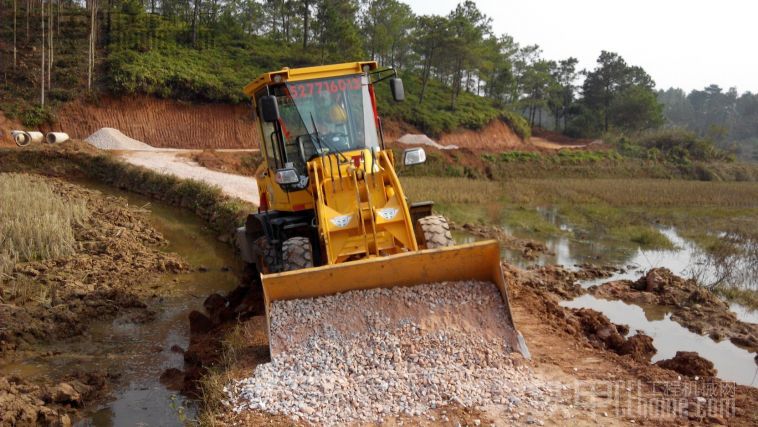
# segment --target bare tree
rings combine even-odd
[[[94,69],[95,55],[96,29],[97,0],[89,0],[90,10],[90,29],[89,46],[88,69],[88,91],[91,91],[92,87],[93,73]]]
[[[303,21],[303,49],[307,48],[308,39],[309,31],[310,7],[310,0],[303,0],[303,13],[302,17]]]
[[[15,71],[17,64],[17,0],[13,0],[13,68]]]
[[[54,37],[54,17],[53,0],[48,0],[49,13],[48,14],[48,47],[49,51],[47,65],[48,63],[47,79],[47,83],[48,89],[51,89],[51,78],[53,66],[54,57],[53,53],[54,53],[53,45]]]
[[[194,4],[193,8],[191,24],[192,32],[192,43],[193,47],[197,48],[197,42],[199,21],[199,17],[201,2],[201,0],[194,0]]]
[[[41,91],[41,107],[44,108],[45,104],[45,83],[46,85],[45,72],[46,68],[45,67],[46,52],[45,45],[45,9],[44,0],[41,0],[41,12],[40,16],[41,22],[41,41],[42,45],[41,50],[41,79],[40,83]]]

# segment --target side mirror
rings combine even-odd
[[[404,150],[403,155],[403,165],[408,166],[415,165],[424,163],[426,160],[426,154],[423,148],[417,147],[419,148],[412,148]]]
[[[280,117],[279,113],[278,104],[276,97],[271,95],[260,97],[259,102],[260,106],[261,116],[264,122],[277,122]]]
[[[402,80],[399,78],[391,78],[389,81],[392,94],[394,101],[401,102],[405,100],[404,88]]]

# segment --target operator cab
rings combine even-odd
[[[390,76],[379,78],[381,72],[390,71],[395,75],[394,70],[377,70],[376,63],[367,63],[356,63],[363,66],[342,75],[319,78],[299,79],[286,68],[281,74],[269,74],[267,80],[257,84],[253,94],[262,132],[262,146],[269,168],[277,174],[276,181],[287,191],[305,189],[308,184],[307,162],[315,157],[366,149],[378,151],[383,144],[372,84]],[[404,94],[401,80],[393,77],[390,81],[393,96],[398,101],[403,100]]]

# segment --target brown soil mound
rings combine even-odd
[[[637,334],[627,339],[625,343],[619,348],[619,354],[624,355],[631,355],[632,358],[640,362],[644,362],[649,363],[657,351],[653,344],[653,338],[638,332]]]
[[[500,120],[494,120],[480,130],[462,129],[443,134],[437,138],[431,138],[437,143],[444,146],[455,145],[461,150],[450,150],[457,151],[463,150],[494,152],[513,150],[527,151],[537,149],[532,145],[526,142],[513,131],[509,125]],[[386,141],[392,143],[405,134],[424,134],[420,131],[407,123],[395,121],[386,121],[383,126]]]
[[[72,408],[80,408],[86,403],[90,403],[103,397],[108,390],[107,386],[106,375],[102,373],[78,373],[65,379],[65,381],[55,384],[37,384],[28,382],[16,376],[0,376],[0,426],[33,426],[37,425],[52,426],[71,426],[71,420]]]
[[[57,114],[59,122],[51,129],[66,131],[72,138],[83,139],[104,127],[116,128],[128,136],[156,147],[175,148],[257,148],[259,144],[259,130],[251,118],[249,106],[243,105],[208,104],[193,104],[141,96],[116,98],[101,98],[96,104],[78,101],[63,106]]]
[[[729,310],[729,306],[715,295],[692,280],[687,280],[675,275],[665,268],[655,268],[635,282],[627,281],[616,281],[589,288],[594,296],[607,299],[617,299],[636,304],[655,304],[670,307],[672,312],[671,319],[679,323],[695,333],[707,335],[716,340],[728,338],[735,344],[754,352],[758,351],[758,325],[741,321]]]
[[[198,153],[191,153],[186,155],[202,166],[211,170],[248,176],[255,176],[256,169],[262,161],[260,152],[229,152],[210,150],[205,150]]]
[[[690,377],[714,377],[717,372],[712,362],[701,357],[695,352],[677,351],[675,358],[658,361],[656,365],[666,369],[669,369]]]
[[[525,142],[505,123],[500,120],[494,120],[482,129],[477,131],[465,129],[442,135],[436,142],[442,145],[455,145],[461,148],[466,148],[475,150],[492,151],[523,150],[534,149],[531,145]]]
[[[618,269],[613,267],[600,267],[589,265],[580,265],[578,270],[570,270],[564,267],[556,265],[550,265],[522,270],[506,264],[504,268],[512,273],[522,285],[526,286],[532,289],[547,292],[561,299],[572,299],[587,292],[577,281],[608,277]]]
[[[579,330],[587,337],[592,344],[607,349],[618,352],[625,341],[624,337],[619,333],[619,329],[603,314],[591,309],[580,308],[582,309],[575,309],[573,313],[580,328]]]
[[[175,255],[160,251],[160,246],[166,243],[162,235],[147,223],[139,209],[128,207],[122,199],[104,196],[99,193],[56,179],[29,175],[29,179],[44,179],[52,181],[54,190],[66,200],[84,200],[90,215],[83,223],[74,225],[74,235],[78,245],[77,253],[69,257],[17,264],[11,273],[0,281],[0,353],[1,359],[40,340],[60,339],[78,335],[85,331],[90,319],[126,315],[137,321],[149,320],[152,314],[144,301],[152,293],[146,286],[155,273],[170,271],[177,272],[185,270],[188,265]]]

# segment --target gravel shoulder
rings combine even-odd
[[[187,158],[182,151],[124,151],[119,154],[126,162],[147,168],[157,172],[176,176],[180,178],[196,180],[217,186],[227,195],[258,205],[260,201],[257,184],[255,178],[210,170]]]

